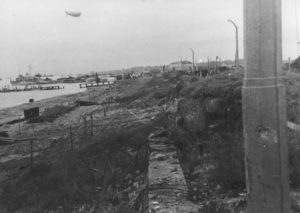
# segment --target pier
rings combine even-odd
[[[116,83],[112,81],[107,81],[107,82],[91,83],[80,84],[80,86],[79,84],[80,88],[90,88],[104,86],[113,85]]]
[[[0,93],[17,92],[31,91],[42,90],[55,90],[64,89],[64,87],[62,86],[32,86],[30,87],[26,87],[22,89],[20,88],[14,87],[16,88],[7,88],[7,87],[0,89]]]

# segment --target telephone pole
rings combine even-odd
[[[282,40],[281,17],[281,0],[244,0],[244,22],[245,48],[246,71],[244,76],[243,95],[243,114],[245,146],[246,178],[248,194],[248,213],[288,213],[290,208],[289,195],[288,149],[286,135],[286,109],[285,88],[279,76],[278,76],[282,68]]]

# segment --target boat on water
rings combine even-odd
[[[42,76],[41,74],[37,74],[33,76],[28,73],[27,72],[25,76],[20,74],[15,80],[15,81],[10,80],[11,85],[18,86],[39,85],[37,84],[52,84],[57,82],[55,81],[54,81],[47,76],[46,75]]]

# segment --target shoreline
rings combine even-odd
[[[9,122],[14,120],[21,119],[25,116],[23,110],[31,107],[39,107],[40,109],[40,113],[44,111],[46,108],[50,108],[57,105],[62,105],[67,103],[74,102],[78,99],[84,100],[88,100],[89,98],[89,94],[101,91],[102,91],[107,87],[103,87],[100,89],[96,89],[98,88],[86,90],[80,92],[69,94],[60,95],[35,101],[31,103],[25,103],[1,109],[0,110],[0,132],[1,130],[1,125],[4,125]]]
[[[35,102],[23,104],[1,110],[0,111],[0,132],[8,134],[8,137],[12,139],[21,139],[33,137],[35,138],[35,152],[37,153],[41,150],[49,148],[49,146],[59,138],[65,138],[65,133],[69,131],[70,126],[76,127],[78,123],[82,123],[81,117],[87,112],[98,107],[103,107],[99,105],[83,106],[76,107],[70,111],[62,114],[57,117],[52,121],[47,121],[39,123],[28,123],[28,120],[24,120],[24,114],[23,110],[30,107],[39,107],[39,114],[41,115],[47,109],[55,108],[57,106],[66,106],[68,107],[76,105],[76,100],[86,101],[90,101],[98,103],[103,102],[106,97],[114,93],[114,91],[108,90],[108,87],[103,87],[99,88],[94,88],[77,93],[64,95],[43,99]],[[28,146],[24,143],[16,143],[2,147],[0,151],[0,164],[7,161],[22,160],[28,156]]]
[[[77,84],[60,84],[58,85],[62,87],[65,89],[57,90],[40,90],[30,91],[16,92],[0,93],[0,96],[3,103],[1,104],[0,109],[1,110],[13,107],[27,103],[30,99],[34,99],[35,101],[39,101],[44,99],[53,98],[59,96],[65,95],[76,94],[85,91],[85,89],[80,89],[79,85]]]

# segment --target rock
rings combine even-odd
[[[147,107],[145,103],[141,100],[138,99],[134,101],[129,104],[129,108],[134,108],[145,109]]]
[[[138,152],[130,148],[128,148],[127,151],[127,153],[133,157],[137,157],[136,156]]]
[[[155,206],[154,209],[156,210],[160,209],[160,208],[159,204],[158,206]]]
[[[153,206],[154,205],[158,205],[160,203],[157,201],[152,201]]]
[[[159,129],[155,131],[148,136],[148,139],[153,139],[159,137],[167,136],[168,133],[167,130],[163,129]]]
[[[298,211],[300,211],[300,192],[291,192],[290,194],[292,206],[292,208]]]
[[[155,154],[152,158],[154,160],[162,161],[168,159],[169,157],[169,156],[159,153]]]
[[[172,169],[171,172],[176,172],[177,170],[177,168],[176,167]]]
[[[133,185],[133,187],[138,188],[139,188],[139,182],[134,182]]]
[[[153,199],[157,196],[154,194],[149,194],[148,197],[149,199]]]

